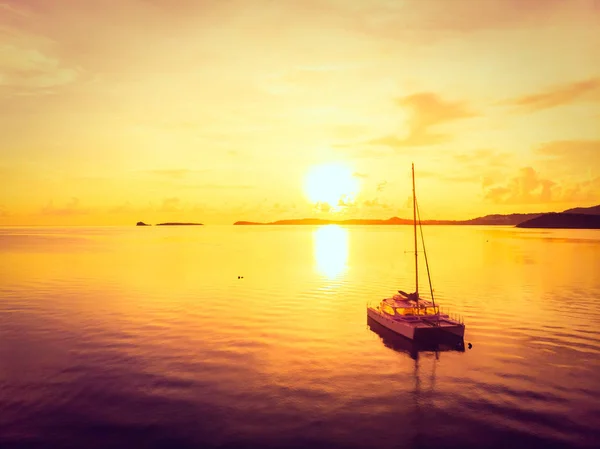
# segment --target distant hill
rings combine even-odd
[[[322,225],[326,224],[349,225],[409,225],[413,223],[412,219],[406,219],[397,217],[393,217],[388,219],[364,219],[330,220],[312,218],[281,220],[270,222],[261,222],[239,221],[235,222],[234,225]],[[421,224],[428,225],[492,225],[515,226],[528,221],[553,213],[539,212],[540,213],[510,214],[506,215],[496,214],[488,215],[466,220],[424,220]],[[600,215],[600,205],[586,208],[576,208],[567,210],[561,213],[569,214]]]
[[[600,205],[596,205],[598,206],[594,206],[585,208],[582,207],[565,210],[563,213],[574,214],[598,215],[600,215]]]
[[[239,221],[234,223],[234,225],[322,225],[326,224],[349,225],[412,225],[414,220],[395,217],[387,219],[359,219],[337,220],[330,220],[311,218],[300,219],[280,220],[272,222],[259,222]],[[423,220],[421,224],[428,225],[514,225],[529,219],[543,215],[539,213],[536,214],[489,215],[468,220]]]
[[[517,225],[520,228],[554,228],[577,229],[600,229],[600,215],[572,213],[563,212],[565,213],[553,213],[545,214],[536,218],[531,219]]]
[[[376,225],[399,224],[412,224],[412,220],[406,220],[394,217],[386,220],[378,219],[359,219],[337,220],[330,220],[313,218],[282,220],[271,222],[259,222],[239,221],[234,223],[234,225],[323,225],[327,224],[350,225]]]
[[[529,213],[527,214],[516,214],[502,215],[498,214],[488,215],[460,222],[460,224],[475,225],[502,225],[513,226],[525,221],[541,216],[544,213]]]
[[[139,222],[137,222],[136,226],[152,226],[141,221]]]

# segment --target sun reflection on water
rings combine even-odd
[[[337,277],[346,270],[349,250],[348,234],[348,230],[336,225],[326,225],[318,228],[313,232],[314,242],[314,255],[316,263],[316,268],[318,272],[331,279]]]

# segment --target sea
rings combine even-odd
[[[412,226],[206,226],[176,227],[0,227],[0,448],[391,448],[600,448],[600,230],[550,230],[471,226],[423,226],[426,253],[419,249],[419,290],[424,298],[433,295],[436,303],[465,321],[464,343],[421,346],[391,334],[367,321],[366,306],[398,292],[416,290]],[[425,253],[429,263],[431,287],[425,265]]]

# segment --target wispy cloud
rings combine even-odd
[[[388,183],[388,182],[385,180],[378,184],[376,188],[377,192],[381,192],[387,187]]]
[[[246,184],[226,184],[210,183],[202,184],[185,186],[193,189],[222,190],[239,190],[252,189],[257,186]]]
[[[368,175],[363,173],[358,172],[354,172],[352,175],[353,177],[360,178],[368,178]]]
[[[327,213],[334,209],[333,208],[329,203],[325,202],[318,202],[314,204],[314,211],[318,213]]]
[[[125,214],[132,213],[137,211],[135,207],[128,201],[126,201],[126,202],[117,206],[111,207],[108,212],[110,213],[117,214]]]
[[[78,70],[70,67],[64,67],[57,58],[47,55],[36,49],[19,47],[19,46],[8,44],[0,44],[0,69],[3,75],[0,79],[0,87],[16,88],[21,89],[45,89],[62,86],[72,83],[78,76]]]
[[[391,206],[389,204],[380,202],[378,198],[373,198],[375,199],[369,199],[362,202],[363,206],[367,208],[374,208],[389,209]]]
[[[90,209],[84,208],[80,205],[80,201],[77,197],[72,197],[70,201],[62,207],[55,207],[53,200],[49,201],[48,204],[41,208],[41,215],[56,216],[68,216],[85,215],[90,213]]]
[[[434,131],[435,127],[458,120],[478,116],[465,102],[444,100],[436,94],[429,92],[423,92],[400,98],[396,102],[399,106],[408,110],[409,114],[408,125],[408,134],[402,138],[395,135],[390,135],[374,139],[368,142],[373,145],[380,145],[395,148],[435,145],[451,139],[450,135]]]
[[[183,169],[160,169],[144,170],[143,172],[151,175],[155,175],[161,177],[176,179],[181,179],[192,175],[196,175],[208,172],[210,170],[197,170],[187,169],[181,168]]]
[[[580,177],[591,177],[600,174],[600,140],[563,140],[543,143],[534,149],[534,154],[540,157],[540,164],[542,164],[556,174],[561,173],[565,175]]]
[[[173,197],[169,198],[166,198],[163,200],[161,205],[159,209],[160,212],[174,212],[181,211],[182,206],[181,205],[181,200],[177,197]]]
[[[31,16],[29,12],[26,10],[15,6],[10,4],[10,3],[9,3],[4,2],[0,3],[0,10],[3,10],[11,14],[13,14],[21,17],[26,18]]]
[[[591,163],[600,163],[600,140],[562,140],[560,141],[553,141],[542,144],[535,149],[535,152],[539,155],[562,159],[565,158],[578,160],[582,159]]]
[[[454,160],[460,164],[472,168],[486,166],[484,167],[495,166],[507,166],[512,156],[510,152],[502,152],[489,149],[478,149],[453,155]]]
[[[532,112],[572,103],[578,100],[590,100],[600,102],[600,78],[594,78],[586,80],[551,87],[542,92],[523,96],[508,100],[502,103],[514,106],[525,112]]]
[[[429,171],[419,170],[418,175],[419,178],[433,178],[441,181],[454,183],[459,182],[476,182],[480,181],[480,176],[477,174],[463,174],[465,175],[448,173],[444,171]]]

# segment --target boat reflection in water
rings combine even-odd
[[[398,352],[402,352],[408,354],[412,359],[417,360],[420,352],[435,352],[437,357],[439,352],[451,351],[465,352],[464,338],[451,334],[437,334],[431,338],[421,338],[417,340],[411,340],[396,333],[390,330],[369,316],[367,316],[367,324],[370,329],[380,337],[385,346]]]
[[[408,389],[410,400],[402,400],[404,417],[410,425],[410,431],[403,430],[404,447],[447,447],[447,438],[439,432],[432,432],[430,423],[434,421],[439,410],[440,395],[436,391],[436,368],[440,361],[440,352],[452,351],[464,352],[464,339],[448,333],[442,337],[438,335],[432,339],[426,340],[422,339],[412,340],[402,336],[382,325],[373,318],[367,317],[368,328],[380,337],[385,346],[397,352],[408,354],[413,360],[412,377],[414,381],[414,387]],[[421,352],[425,356],[420,359]]]

